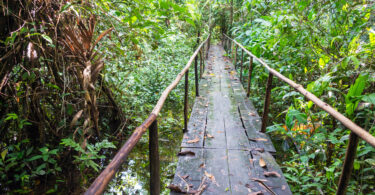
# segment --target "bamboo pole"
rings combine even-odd
[[[236,41],[230,38],[226,35],[224,34],[227,38],[231,40],[237,45],[242,48],[245,52],[256,60],[265,67],[268,71],[281,80],[285,82],[289,85],[295,89],[308,99],[315,103],[316,105],[327,112],[332,116],[339,121],[345,126],[364,140],[372,146],[375,147],[375,137],[373,136],[364,129],[359,126],[346,117],[345,116],[323,101],[310,92],[303,88],[303,86],[294,82],[273,69],[261,59],[256,56],[246,49],[246,48]]]
[[[169,94],[177,85],[184,75],[188,70],[192,64],[194,59],[203,45],[208,39],[211,35],[203,42],[201,44],[190,58],[188,62],[181,72],[177,75],[175,79],[163,92],[153,110],[148,117],[141,126],[137,127],[131,136],[121,148],[109,164],[94,181],[85,193],[85,195],[102,194],[108,184],[112,179],[120,167],[125,161],[127,157],[130,152],[138,142],[147,129],[153,123],[163,106]]]

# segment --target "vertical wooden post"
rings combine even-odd
[[[237,60],[237,51],[238,47],[236,44],[234,51],[235,49],[234,55],[234,59],[233,63],[236,70]]]
[[[210,32],[207,44],[206,58],[207,60],[209,52],[210,47],[211,33],[212,32]]]
[[[240,70],[240,82],[244,81],[243,80],[242,77],[243,77],[242,73],[243,69],[243,64],[244,52],[241,48],[241,60],[240,67],[241,65]]]
[[[250,56],[249,67],[248,77],[247,90],[247,97],[249,97],[250,93],[251,82],[251,78],[253,67],[253,57]]]
[[[195,56],[194,63],[195,63],[194,65],[195,69],[194,67],[195,71],[194,69],[195,75],[195,83],[196,95],[198,98],[199,94],[199,83],[198,68],[198,56],[199,55]],[[200,30],[198,30],[197,38],[196,43],[196,47],[200,46],[199,45],[200,35]]]
[[[158,135],[157,120],[154,121],[149,128],[149,150],[150,170],[150,194],[153,195],[159,195],[160,193],[160,169],[159,152],[158,139]]]
[[[188,83],[189,85],[188,80],[189,70],[187,70],[185,74],[185,86],[184,103],[184,127],[183,131],[184,133],[187,132],[187,126],[188,118],[187,120],[188,114],[188,95],[189,91],[188,93],[189,88]]]
[[[194,65],[195,69],[194,67],[195,77],[195,81],[196,97],[200,96],[199,95],[199,83],[198,68],[198,56],[195,57],[195,63]]]
[[[349,140],[344,162],[342,171],[339,182],[337,192],[336,190],[336,195],[343,195],[346,193],[346,189],[348,184],[349,183],[353,167],[353,164],[356,156],[356,152],[359,140],[358,136],[355,133],[351,132],[349,138]]]
[[[202,49],[200,52],[200,80],[202,78],[204,67],[204,60],[202,56],[204,56],[203,51]]]
[[[263,113],[262,122],[261,132],[264,133],[265,133],[267,124],[269,109],[270,99],[272,87],[272,83],[273,75],[270,71],[269,74],[269,76],[267,82],[266,93],[265,97]]]

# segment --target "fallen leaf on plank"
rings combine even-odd
[[[254,138],[247,138],[251,141],[257,141],[255,142],[260,141],[265,141],[263,142],[269,141],[267,139],[263,138],[258,138],[252,139]]]
[[[195,156],[195,153],[191,151],[181,151],[183,152],[179,152],[178,155],[179,156],[184,156],[188,155]]]
[[[207,134],[207,137],[210,138],[214,138],[214,136],[209,134]]]
[[[207,171],[205,171],[205,176],[209,178],[212,182],[213,183],[217,185],[218,186],[219,186],[216,182],[216,181],[215,177],[211,174],[207,173]]]
[[[186,192],[179,187],[179,186],[173,184],[169,184],[171,185],[167,186],[167,188],[174,192]]]
[[[269,180],[255,178],[251,178],[251,180],[259,182],[267,182]]]
[[[263,194],[262,191],[256,191],[258,192],[254,192],[247,194],[250,195],[262,195]]]
[[[180,176],[184,179],[187,179],[189,176],[190,175],[188,175]]]
[[[266,163],[264,159],[261,157],[259,160],[259,165],[263,168],[267,167],[266,166]]]
[[[200,164],[199,168],[200,167],[201,168],[205,168],[205,164],[204,163]]]
[[[264,172],[264,176],[269,177],[281,177],[281,176],[278,172],[272,171],[270,172]]]
[[[255,148],[254,151],[257,151],[263,153],[265,151],[264,148]]]
[[[187,141],[187,143],[191,144],[189,143],[195,143],[199,141],[200,140],[197,136],[195,139]]]
[[[251,116],[255,116],[256,114],[252,112],[249,112],[248,115]]]

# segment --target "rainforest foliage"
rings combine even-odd
[[[21,0],[0,2],[0,125],[0,193],[49,193],[80,194],[87,188],[137,126],[141,124],[153,108],[161,93],[182,69],[197,45],[197,40],[202,42],[211,32],[214,44],[219,44],[223,32],[235,39],[282,74],[297,82],[375,136],[375,64],[374,60],[375,40],[375,3],[371,1],[253,0],[189,0],[185,1],[169,0],[72,0],[68,1],[62,0]],[[272,92],[270,120],[267,130],[271,135],[279,153],[276,157],[294,194],[331,194],[335,192],[341,172],[350,131],[292,88],[274,78]],[[160,116],[161,170],[164,194],[176,167],[176,153],[182,137],[183,84],[179,84],[171,93]],[[144,135],[123,168],[108,188],[108,192],[147,193],[148,171],[148,138]],[[348,192],[362,194],[375,193],[375,149],[360,140]],[[251,98],[261,112],[268,72],[256,61],[252,77]],[[194,96],[193,71],[190,71],[190,103]],[[243,78],[248,74],[249,57],[245,56]]]

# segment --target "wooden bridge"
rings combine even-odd
[[[261,128],[261,119],[251,102],[249,101],[237,75],[237,72],[231,62],[224,56],[225,52],[221,46],[213,46],[210,50],[207,65],[200,83],[200,96],[196,98],[186,132],[183,137],[177,170],[171,188],[175,192],[193,192],[202,191],[202,194],[247,194],[253,192],[265,194],[292,194],[280,169],[271,155],[275,150],[269,137],[265,134],[260,132]]]
[[[184,135],[179,154],[178,166],[172,183],[169,187],[172,194],[186,193],[195,194],[291,194],[290,189],[280,169],[272,155],[275,150],[269,137],[264,133],[267,125],[273,76],[289,85],[351,130],[345,159],[336,194],[344,194],[349,181],[352,170],[359,137],[375,148],[375,137],[305,89],[300,85],[285,77],[275,70],[236,41],[223,34],[222,44],[234,57],[234,64],[236,64],[238,47],[243,52],[239,69],[242,75],[244,53],[250,56],[246,94],[241,83],[242,77],[238,78],[236,71],[229,59],[224,56],[225,50],[220,46],[214,46],[210,48],[210,36],[199,45],[184,68],[177,76],[175,80],[165,89],[153,110],[145,121],[137,128],[108,165],[95,180],[84,194],[102,194],[113,177],[144,133],[149,129],[150,186],[150,194],[160,194],[160,171],[158,143],[157,117],[169,94],[185,75]],[[253,67],[253,60],[258,61],[269,73],[264,101],[263,115],[261,118],[249,100],[251,76]],[[194,61],[196,98],[189,122],[188,121],[188,71]],[[205,68],[203,63],[205,57],[207,61]],[[200,60],[200,67],[198,67],[198,56]]]

